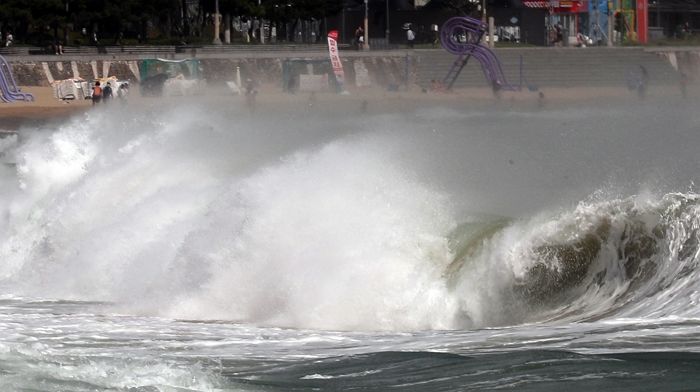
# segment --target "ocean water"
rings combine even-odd
[[[364,115],[328,102],[279,108],[260,106],[253,114],[219,99],[96,109],[63,122],[28,126],[0,140],[0,344],[0,391],[366,391],[563,390],[660,391],[700,390],[700,194],[695,183],[699,174],[700,118],[692,104],[669,101],[625,102],[535,110],[524,107],[430,107]]]

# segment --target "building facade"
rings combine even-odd
[[[485,4],[487,17],[494,17],[498,40],[542,46],[559,45],[577,45],[582,35],[589,39],[592,45],[623,44],[639,43],[644,44],[666,39],[686,39],[700,32],[700,0],[483,0],[474,2],[479,4],[479,8],[473,16],[481,16],[483,11],[481,7]],[[456,11],[450,11],[443,6],[436,6],[437,0],[368,0],[368,10],[369,36],[371,41],[381,40],[388,45],[400,45],[405,42],[405,32],[402,27],[409,23],[418,36],[417,43],[427,43],[436,41],[433,26],[440,26],[450,17],[459,15]],[[341,34],[341,43],[352,43],[354,29],[364,22],[365,10],[361,0],[352,0],[343,10],[342,14],[335,18],[329,18],[329,25],[339,30]],[[557,30],[562,30],[564,42],[557,42]]]

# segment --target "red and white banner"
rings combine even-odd
[[[343,88],[344,80],[344,73],[342,63],[339,56],[338,51],[337,39],[338,39],[338,30],[331,30],[328,34],[328,43],[330,59],[336,79],[342,91]]]
[[[584,12],[583,2],[579,0],[523,0],[523,5],[528,8],[532,8],[549,9],[551,13],[575,13]]]
[[[544,9],[549,7],[549,2],[547,1],[523,1],[523,5],[526,7],[531,8],[542,8]]]
[[[636,14],[637,18],[637,37],[640,43],[645,44],[648,42],[648,0],[637,0],[637,10]]]

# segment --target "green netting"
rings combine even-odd
[[[282,87],[285,92],[293,92],[299,88],[299,79],[300,75],[328,75],[332,88],[339,89],[340,87],[337,81],[331,65],[328,59],[289,59],[282,62]]]
[[[139,71],[141,80],[142,80],[161,74],[165,74],[172,78],[182,75],[185,79],[200,79],[201,76],[200,63],[198,59],[173,60],[155,59],[149,59],[147,60],[142,60],[139,65]]]

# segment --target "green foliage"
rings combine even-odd
[[[428,8],[437,9],[443,9],[451,11],[461,15],[470,16],[478,16],[476,11],[480,8],[481,1],[465,0],[430,0],[427,6]],[[491,5],[490,4],[491,2],[487,0],[487,4]]]
[[[43,44],[64,39],[85,44],[91,41],[92,34],[96,33],[101,44],[121,43],[150,40],[161,42],[182,40],[197,41],[204,31],[209,31],[216,0],[9,0],[0,0],[0,28],[3,33],[10,31],[14,34],[16,43]],[[317,20],[337,14],[342,9],[342,0],[219,0],[219,13],[246,18],[261,18],[277,23],[292,23],[298,20]]]

